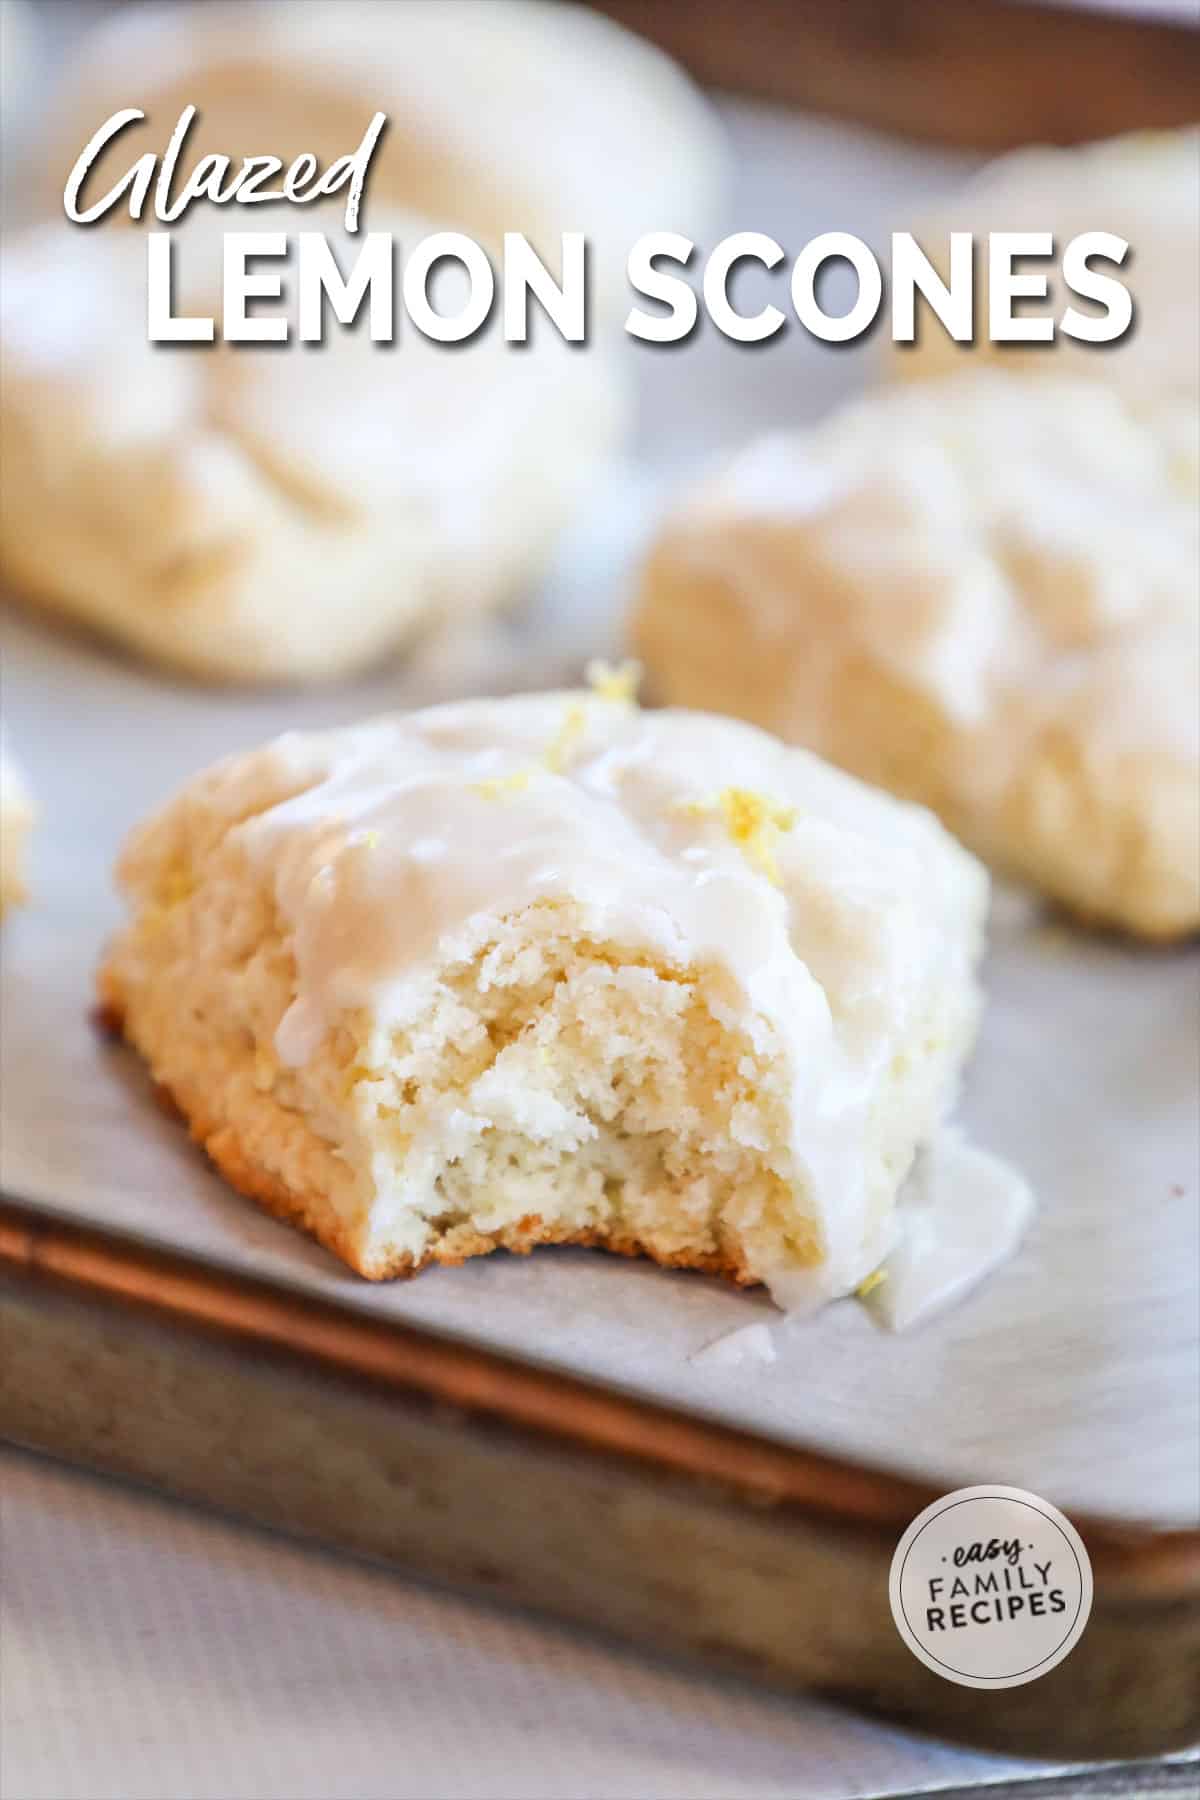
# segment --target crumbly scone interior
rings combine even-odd
[[[396,1274],[429,1258],[452,1261],[495,1243],[603,1238],[667,1262],[705,1265],[748,1281],[769,1269],[806,1266],[821,1255],[819,1227],[805,1209],[804,1177],[789,1149],[786,1082],[763,1024],[755,1040],[731,1024],[732,1005],[715,972],[656,966],[635,953],[581,937],[567,907],[541,905],[507,921],[471,959],[439,969],[420,1020],[405,1033],[373,1031],[369,1018],[350,1015],[306,1064],[289,1068],[274,1051],[275,1034],[295,995],[295,968],[263,892],[220,917],[177,871],[135,927],[118,961],[124,971],[140,965],[146,979],[136,986],[120,975],[109,991],[131,1036],[222,1163],[225,1132],[236,1132],[236,1160],[269,1173],[298,1199],[319,1194],[339,1215],[339,1249],[370,1276]],[[879,1145],[880,1206],[912,1155],[911,1116],[885,1105],[901,1129]],[[941,1103],[899,1059],[893,1077],[931,1115]]]
[[[541,906],[501,923],[493,939],[467,960],[438,969],[419,1019],[405,1032],[373,1030],[369,1017],[350,1015],[305,1064],[288,1068],[274,1052],[275,1033],[295,996],[295,971],[267,894],[240,888],[237,906],[221,917],[176,869],[136,926],[119,959],[123,971],[140,966],[147,979],[136,986],[123,976],[113,997],[158,1077],[210,1138],[235,1120],[241,1157],[265,1167],[299,1197],[319,1193],[335,1205],[345,1242],[364,1272],[380,1275],[475,1247],[475,1238],[517,1231],[535,1239],[612,1234],[665,1260],[707,1258],[740,1274],[750,1260],[805,1261],[817,1246],[796,1239],[784,1096],[767,1052],[713,1016],[721,1005],[698,971],[660,969],[613,946],[581,940],[567,908]]]

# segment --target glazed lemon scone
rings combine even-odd
[[[1134,324],[1121,340],[1098,348],[1059,334],[1052,344],[993,343],[981,328],[973,345],[956,344],[934,321],[924,327],[916,344],[899,346],[889,354],[889,369],[896,374],[925,377],[976,368],[985,360],[996,367],[1027,374],[1085,376],[1113,383],[1133,405],[1200,397],[1200,342],[1195,313],[1196,270],[1200,263],[1200,128],[1173,132],[1143,132],[1072,148],[1032,147],[1001,157],[923,218],[902,220],[946,277],[950,231],[973,232],[980,243],[989,232],[1052,232],[1057,254],[1078,234],[1099,229],[1124,238],[1131,247],[1120,270],[1098,264],[1129,287],[1135,302]],[[978,317],[987,319],[986,255],[980,255]],[[1059,316],[1064,300],[1051,276],[1052,302],[1034,309]],[[1072,305],[1085,314],[1096,310],[1090,301],[1073,298]]]
[[[746,450],[670,517],[645,565],[632,630],[657,692],[669,701],[742,715],[882,786],[931,806],[966,844],[1005,870],[1028,879],[1083,917],[1154,938],[1176,938],[1200,928],[1200,575],[1197,562],[1197,420],[1187,406],[1138,420],[1102,385],[985,374],[881,390],[806,433],[768,439]]]
[[[59,207],[67,173],[92,133],[116,111],[134,104],[147,114],[103,152],[91,178],[95,195],[104,193],[138,153],[161,152],[185,105],[200,109],[187,140],[187,168],[204,153],[275,154],[287,164],[302,152],[314,152],[323,167],[356,148],[376,110],[389,116],[366,182],[366,219],[375,226],[374,208],[391,205],[437,219],[496,248],[507,231],[524,232],[557,271],[559,234],[583,231],[592,245],[592,279],[598,302],[623,314],[629,303],[623,274],[629,249],[644,232],[668,228],[703,241],[712,228],[726,182],[726,152],[714,112],[676,65],[652,46],[586,7],[526,0],[406,0],[400,5],[371,0],[269,0],[254,7],[209,3],[128,8],[85,38],[53,107],[46,167],[52,204]]]
[[[541,571],[567,518],[605,469],[625,426],[624,391],[599,349],[577,357],[551,333],[513,355],[493,333],[450,351],[413,332],[391,347],[333,325],[325,344],[152,345],[147,341],[145,245],[133,233],[44,226],[7,245],[0,305],[0,568],[15,592],[95,628],[158,661],[202,677],[228,681],[319,680],[343,675],[402,645],[424,626],[495,608],[515,598]],[[176,233],[177,312],[207,311],[220,288],[222,218],[214,214]],[[379,224],[409,242],[429,227],[399,217]]]
[[[11,907],[26,898],[26,869],[28,841],[33,822],[33,807],[24,781],[7,750],[0,744],[0,918]]]
[[[932,819],[741,723],[682,712],[645,713],[620,698],[568,693],[461,703],[320,735],[290,735],[202,774],[128,843],[118,873],[131,918],[111,944],[99,978],[102,1001],[228,1179],[374,1279],[548,1241],[590,1244],[769,1285],[785,1303],[797,1288],[849,1292],[884,1253],[898,1187],[951,1104],[976,1023],[987,877]]]

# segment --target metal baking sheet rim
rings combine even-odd
[[[350,1309],[0,1196],[0,1436],[451,1585],[781,1688],[814,1690],[920,1729],[1009,1753],[1085,1759],[1158,1755],[1200,1739],[1200,1533],[1075,1517],[1095,1566],[1096,1599],[1088,1630],[1069,1658],[1041,1681],[993,1695],[955,1686],[928,1672],[902,1645],[887,1607],[887,1574],[894,1546],[909,1521],[945,1488],[735,1429],[643,1398]]]

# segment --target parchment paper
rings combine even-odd
[[[750,353],[710,336],[687,353],[636,350],[645,424],[637,463],[596,504],[529,619],[467,652],[447,643],[369,681],[318,694],[233,696],[170,682],[78,637],[19,616],[6,619],[3,703],[6,729],[32,779],[39,806],[32,907],[5,923],[2,950],[0,1177],[6,1192],[390,1315],[619,1384],[774,1434],[956,1484],[988,1478],[1030,1487],[1070,1508],[1186,1525],[1200,1514],[1200,1293],[1198,955],[1136,951],[1047,923],[1023,900],[1000,896],[987,975],[992,1001],[962,1111],[977,1140],[1015,1160],[1036,1187],[1041,1211],[1021,1254],[955,1310],[900,1339],[883,1335],[857,1303],[844,1303],[788,1333],[775,1364],[689,1359],[723,1333],[778,1316],[765,1297],[591,1253],[547,1250],[527,1259],[497,1256],[405,1284],[373,1287],[227,1189],[153,1102],[134,1057],[98,1041],[87,1024],[93,966],[117,912],[108,874],[124,831],[208,759],[287,727],[330,724],[457,691],[556,682],[589,654],[613,649],[630,560],[663,488],[708,451],[763,426],[814,415],[864,378],[872,348],[824,353],[800,342]],[[746,108],[734,122],[745,186],[732,217],[792,244],[833,225],[873,238],[956,171],[950,160],[808,121],[764,125]],[[805,194],[802,171],[812,163],[823,179]]]

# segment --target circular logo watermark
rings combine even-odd
[[[1037,1495],[1018,1488],[985,1485],[958,1489],[935,1502],[915,1518],[899,1542],[890,1568],[889,1595],[896,1626],[911,1651],[932,1670],[956,1684],[980,1688],[1011,1688],[1038,1679],[1066,1657],[1081,1637],[1092,1607],[1093,1581],[1089,1557],[1079,1534],[1062,1513]]]

